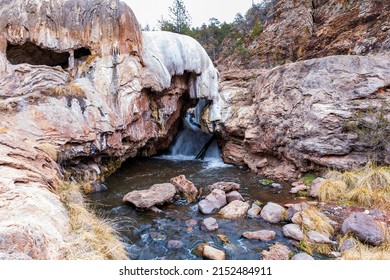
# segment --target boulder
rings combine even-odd
[[[168,249],[179,249],[183,247],[184,245],[184,243],[182,241],[178,240],[169,240],[167,244]]]
[[[225,252],[221,250],[214,248],[208,245],[204,245],[203,250],[203,258],[213,260],[225,260],[226,256]]]
[[[244,200],[240,193],[236,191],[231,191],[226,194],[227,202],[228,203],[233,202],[231,201],[237,200],[244,201]]]
[[[287,237],[292,238],[299,241],[304,239],[304,235],[300,227],[301,226],[299,226],[295,224],[288,224],[284,226],[283,226],[282,230],[284,235]]]
[[[296,254],[290,259],[293,260],[314,260],[314,258],[308,254],[303,252]]]
[[[263,219],[268,222],[273,223],[277,223],[283,220],[283,217],[285,213],[285,208],[278,204],[270,202],[268,202],[262,209],[260,214]]]
[[[149,188],[150,189],[134,191],[130,192],[123,197],[123,202],[128,202],[133,204],[139,208],[144,208],[148,209],[156,205],[161,205],[167,202],[170,202],[174,197],[176,193],[176,188],[172,184],[168,183],[162,184],[156,184]]]
[[[180,175],[178,176],[170,179],[170,181],[176,188],[177,192],[181,194],[185,197],[187,201],[191,202],[195,201],[198,194],[198,190],[197,189],[192,182],[186,179],[185,175]]]
[[[241,235],[245,238],[250,239],[257,239],[263,241],[270,241],[274,239],[275,239],[276,233],[275,231],[269,230],[258,230],[260,231],[250,232],[245,232]]]
[[[311,230],[307,232],[307,237],[308,237],[310,242],[317,243],[333,244],[334,242],[331,240],[330,239],[327,234],[322,233],[315,231]]]
[[[259,216],[261,209],[262,208],[255,204],[252,204],[251,208],[248,210],[247,215],[250,218],[255,218]]]
[[[363,213],[353,213],[343,222],[341,230],[344,234],[351,233],[358,238],[361,242],[376,246],[382,244],[385,240],[385,236],[380,226],[374,219],[374,218],[370,216]]]
[[[261,259],[264,260],[289,260],[289,257],[292,252],[288,247],[280,243],[276,243],[276,244],[270,246],[268,251],[264,250],[262,251],[261,255]]]
[[[287,213],[285,219],[287,221],[291,221],[295,213],[302,211],[308,208],[310,206],[307,203],[303,202],[302,203],[294,204],[290,205],[288,208]]]
[[[108,189],[106,185],[101,183],[95,182],[91,182],[93,183],[88,183],[84,184],[83,188],[85,193],[88,194],[103,192],[107,191]]]
[[[300,212],[295,213],[291,219],[293,223],[301,226],[303,225],[310,229],[314,229],[315,228],[315,224],[314,223],[310,218],[304,211],[300,211]]]
[[[319,177],[317,178],[313,181],[311,186],[310,189],[310,196],[314,197],[318,197],[318,193],[320,185],[326,181],[326,179]]]
[[[218,212],[220,208],[221,208],[227,204],[226,197],[226,195],[224,191],[219,189],[214,189],[210,194],[206,196],[206,198],[200,201],[198,205],[198,208],[201,213],[206,214],[210,214]]]
[[[201,226],[201,230],[209,231],[213,231],[218,229],[217,219],[210,217],[202,221]]]
[[[299,192],[299,191],[303,191],[308,189],[308,185],[307,187],[303,182],[300,184],[295,184],[297,185],[292,188],[291,189],[289,192],[295,194]]]
[[[238,200],[234,200],[226,206],[222,208],[219,212],[219,213],[223,218],[228,219],[233,219],[245,216],[245,215],[250,207],[250,205],[246,202],[245,202]]]
[[[356,243],[354,239],[352,238],[348,238],[348,239],[344,241],[341,245],[339,249],[340,249],[341,254],[342,253],[349,250],[354,248],[356,245]]]
[[[211,191],[215,189],[223,190],[226,193],[233,191],[239,191],[240,187],[241,186],[237,183],[233,182],[218,182],[208,186],[208,190]]]

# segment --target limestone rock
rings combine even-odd
[[[156,184],[149,188],[150,189],[134,191],[130,192],[123,197],[123,202],[129,202],[133,204],[139,208],[144,208],[148,209],[156,205],[161,205],[167,202],[170,202],[174,197],[176,193],[176,188],[172,184],[168,183],[162,184]]]
[[[203,256],[205,259],[216,260],[225,260],[226,256],[226,253],[223,251],[212,247],[208,245],[205,245],[203,249]]]
[[[301,226],[299,226],[295,224],[288,224],[284,226],[283,226],[282,230],[284,235],[288,237],[292,238],[299,241],[304,239],[304,235],[300,227]]]
[[[248,210],[247,215],[250,218],[254,218],[258,217],[261,211],[261,207],[257,206],[259,205],[253,204],[252,204],[251,208]]]
[[[213,231],[218,229],[217,219],[210,217],[202,221],[201,226],[201,230],[209,231]]]
[[[180,175],[171,179],[170,180],[170,181],[176,188],[179,193],[183,194],[184,197],[190,202],[191,202],[195,201],[198,194],[198,190],[197,189],[192,182],[186,179],[185,175]]]
[[[264,260],[289,260],[289,257],[292,252],[291,251],[288,247],[280,243],[276,243],[276,244],[270,246],[268,251],[264,250],[262,251],[261,255],[261,259]]]
[[[226,197],[226,195],[224,191],[217,189],[215,189],[204,199],[200,201],[198,205],[199,211],[203,213],[204,214],[210,214],[218,212],[220,208],[221,208],[227,204]]]
[[[363,213],[352,213],[343,223],[342,227],[342,231],[344,234],[351,233],[358,238],[361,242],[366,243],[373,245],[379,245],[383,243],[385,239],[384,233],[378,223],[370,216]]]
[[[283,216],[286,210],[280,205],[275,203],[269,202],[262,208],[262,209],[260,214],[263,219],[268,222],[273,223],[277,223],[283,220]]]
[[[244,201],[244,200],[240,193],[236,191],[232,191],[228,193],[226,193],[227,203],[229,203],[235,200]]]
[[[245,232],[241,235],[245,238],[250,239],[257,239],[263,241],[270,241],[274,239],[275,239],[276,233],[275,231],[269,230],[259,230],[261,231],[249,232]]]
[[[290,259],[293,260],[314,260],[314,258],[308,254],[303,252],[301,253],[296,254]]]
[[[250,205],[246,202],[244,202],[240,200],[234,200],[220,210],[219,213],[223,218],[228,219],[233,219],[245,216],[245,215],[250,207]]]
[[[211,190],[217,189],[222,190],[226,193],[228,193],[232,191],[239,191],[240,189],[240,185],[236,183],[232,182],[218,182],[213,184],[209,186],[208,185],[208,190],[213,191]]]

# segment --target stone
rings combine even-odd
[[[223,218],[228,219],[234,219],[245,216],[250,206],[247,202],[245,202],[238,200],[234,200],[220,210],[219,213]]]
[[[353,249],[356,245],[356,243],[354,239],[353,238],[349,238],[343,242],[340,247],[340,252],[343,253],[346,251]]]
[[[287,221],[291,221],[295,213],[302,211],[308,208],[310,206],[305,202],[301,202],[303,203],[293,204],[288,207],[287,213],[285,219]]]
[[[241,235],[245,238],[250,239],[257,239],[263,241],[270,241],[276,238],[276,232],[271,230],[258,230],[260,231],[250,232],[245,232]]]
[[[197,225],[197,221],[193,219],[188,219],[190,220],[186,220],[185,224],[189,227],[195,227],[193,226]]]
[[[281,184],[277,183],[271,183],[271,186],[276,189],[282,189],[283,187]]]
[[[344,220],[343,224],[341,229],[344,234],[348,233],[352,233],[360,241],[372,245],[377,246],[381,244],[385,241],[385,237],[383,232],[380,226],[371,216],[361,213],[356,212],[351,214],[348,218]]]
[[[156,184],[149,188],[149,189],[130,192],[123,197],[123,202],[128,202],[134,205],[138,208],[144,208],[148,209],[156,205],[161,205],[167,202],[170,202],[174,197],[176,193],[176,188],[172,184],[168,183],[162,184]]]
[[[84,185],[84,191],[86,194],[90,194],[95,193],[104,192],[108,190],[107,186],[105,184],[94,182],[90,183],[88,183]]]
[[[280,243],[276,243],[276,244],[270,246],[268,252],[267,250],[263,250],[261,253],[261,259],[264,260],[289,260],[289,257],[292,252],[288,247]]]
[[[319,188],[323,182],[324,183],[326,180],[326,179],[319,177],[315,179],[312,183],[311,188],[310,186],[310,191],[309,195],[313,197],[318,197],[318,192]]]
[[[213,231],[218,229],[217,219],[210,217],[202,221],[201,226],[201,230],[209,231]]]
[[[240,190],[240,186],[238,183],[232,182],[219,182],[212,184],[207,187],[209,191],[211,191],[215,189],[223,190],[226,193],[233,191],[238,191]]]
[[[311,242],[316,243],[320,243],[331,244],[335,243],[332,240],[331,241],[327,235],[316,231],[311,230],[307,232],[307,236]]]
[[[328,256],[330,258],[337,259],[342,257],[340,256],[342,256],[340,252],[333,251],[329,253]]]
[[[294,255],[291,259],[292,260],[314,260],[314,258],[308,254],[303,252],[299,253],[298,253]]]
[[[282,221],[286,210],[285,209],[285,208],[278,204],[270,202],[268,202],[262,209],[260,214],[262,218],[263,219],[268,222],[273,223],[278,223]]]
[[[227,203],[229,203],[235,200],[237,200],[244,201],[244,200],[240,193],[236,191],[233,191],[226,193]]]
[[[310,218],[304,211],[300,211],[300,212],[295,213],[291,219],[294,224],[302,226],[302,225],[310,229],[314,229],[315,228],[315,224],[314,223]]]
[[[183,247],[184,245],[184,243],[182,241],[178,240],[169,240],[167,244],[167,248],[170,249],[179,249]]]
[[[196,200],[198,194],[198,190],[197,189],[192,182],[186,179],[185,175],[180,175],[169,180],[175,186],[177,191],[185,197],[187,201],[192,202]]]
[[[259,205],[253,204],[252,204],[251,208],[248,210],[247,215],[248,217],[253,219],[254,218],[258,217],[260,215],[261,207],[257,206]]]
[[[295,224],[288,224],[284,226],[283,226],[282,230],[284,235],[287,237],[292,238],[299,241],[304,239],[304,235],[300,227],[301,226],[299,226]]]
[[[220,208],[221,208],[227,204],[226,197],[226,195],[224,191],[219,189],[214,189],[213,191],[202,200],[199,202],[198,207],[199,211],[204,214],[212,214],[218,212]]]
[[[208,245],[205,245],[203,249],[203,258],[213,260],[225,260],[226,257],[226,253],[223,251],[212,247]]]
[[[308,189],[308,187],[304,184],[303,183],[301,184],[296,186],[290,189],[292,190],[288,191],[293,194],[295,194],[301,191],[304,191]]]

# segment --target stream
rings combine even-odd
[[[290,203],[300,203],[302,199],[290,194],[288,185],[283,183],[283,189],[277,189],[260,183],[261,177],[256,176],[247,169],[225,164],[219,156],[219,151],[217,145],[213,143],[207,153],[204,160],[193,160],[194,156],[209,139],[211,135],[204,135],[187,119],[184,124],[168,154],[149,158],[138,158],[129,160],[114,174],[107,179],[105,183],[108,188],[107,192],[91,194],[86,197],[103,215],[111,219],[125,242],[130,258],[146,260],[157,259],[177,260],[186,259],[202,259],[195,254],[196,247],[200,244],[205,242],[216,248],[224,250],[228,259],[248,259],[255,260],[260,258],[262,250],[267,250],[268,246],[276,242],[281,242],[296,251],[287,238],[283,237],[282,229],[283,223],[277,224],[270,224],[259,218],[252,219],[245,217],[232,220],[223,219],[216,214],[206,216],[198,211],[197,203],[188,203],[182,199],[176,200],[171,204],[159,206],[163,213],[157,213],[137,209],[132,205],[123,203],[122,199],[125,194],[134,190],[146,189],[157,183],[167,183],[171,178],[183,174],[199,188],[206,189],[207,186],[220,181],[231,181],[241,184],[240,192],[244,199],[252,203],[257,200],[263,203],[270,201],[281,204]],[[246,239],[241,236],[244,231],[257,231],[262,229],[275,230],[277,239],[268,242]],[[200,223],[207,217],[216,217],[219,226],[218,230],[211,232],[200,230]],[[181,249],[170,249],[167,245],[169,240],[179,240],[184,243]],[[217,235],[225,235],[230,242],[222,242]]]

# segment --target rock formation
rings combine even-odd
[[[180,119],[190,104],[190,98],[205,98],[213,101],[213,118],[218,120],[218,73],[205,52],[197,42],[185,36],[163,33],[141,33],[137,20],[129,7],[117,0],[98,0],[80,1],[76,0],[24,1],[2,1],[0,10],[0,234],[0,250],[8,254],[24,254],[26,258],[57,259],[64,257],[63,250],[67,243],[70,227],[67,211],[54,192],[59,189],[64,179],[79,183],[102,180],[116,169],[127,158],[139,155],[150,155],[169,146],[176,133]],[[163,62],[160,69],[154,68],[157,62]],[[169,37],[169,48],[165,45],[167,41],[163,37]]]

